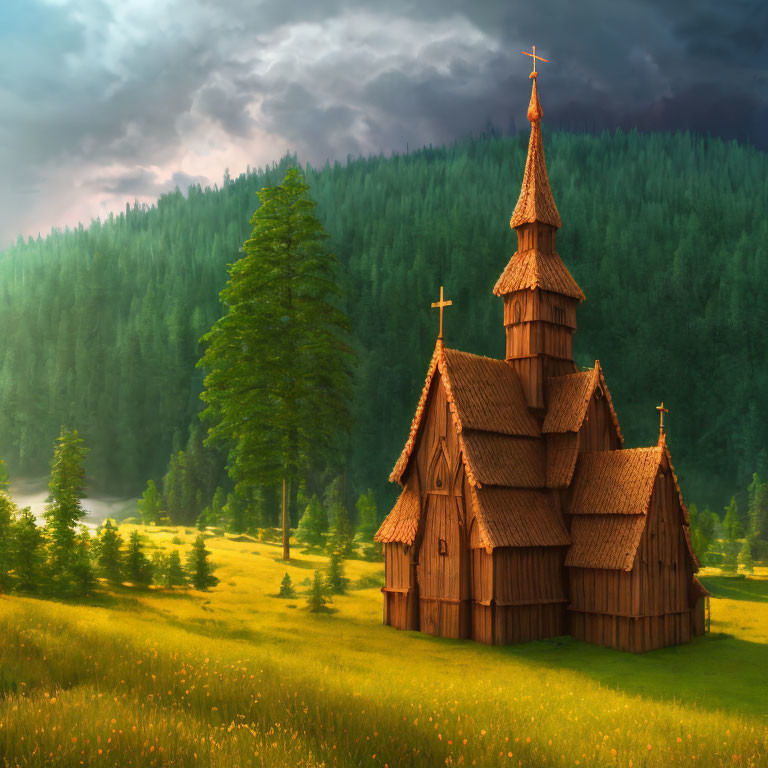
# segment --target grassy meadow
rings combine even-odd
[[[316,568],[325,568],[326,558],[295,551],[290,565],[282,564],[278,545],[214,536],[207,540],[222,583],[210,592],[120,589],[81,604],[12,597],[0,597],[0,766],[270,766],[464,766],[768,766],[768,579],[725,578],[711,572],[702,578],[712,592],[712,633],[687,645],[636,656],[562,639],[500,649],[400,632],[381,625],[381,563],[347,562],[350,594],[334,598],[330,613],[309,614],[303,596],[291,601],[275,598],[286,569],[301,594]],[[150,546],[187,550],[194,537],[193,530],[140,528]]]

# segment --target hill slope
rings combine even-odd
[[[579,364],[601,358],[628,445],[656,441],[656,405],[661,398],[670,407],[669,440],[688,498],[717,503],[746,484],[751,472],[768,470],[768,245],[768,155],[735,144],[683,135],[616,134],[611,136],[556,134],[545,138],[551,183],[563,220],[557,249],[588,297],[579,311],[575,350]],[[248,230],[259,187],[282,179],[283,167],[225,180],[223,187],[164,195],[152,209],[126,208],[125,214],[79,229],[16,245],[0,257],[0,452],[17,475],[45,472],[52,442],[62,422],[79,427],[92,449],[88,469],[93,482],[113,493],[138,492],[148,477],[163,474],[171,447],[179,448],[199,406],[198,339],[219,314],[217,294]],[[385,480],[405,437],[436,335],[436,319],[428,308],[442,283],[454,303],[446,315],[446,343],[474,352],[502,356],[501,302],[490,293],[515,247],[507,222],[520,188],[527,136],[477,140],[403,156],[363,159],[307,172],[308,181],[343,268],[347,304],[361,358],[348,467],[351,489],[376,488],[382,506],[392,497]]]
[[[762,766],[768,760],[765,689],[768,684],[768,593],[765,580],[740,580],[749,591],[712,600],[713,633],[689,644],[637,656],[563,639],[498,648],[398,631],[381,625],[380,565],[351,560],[345,565],[354,587],[347,596],[334,597],[333,614],[308,614],[303,595],[287,601],[273,597],[286,570],[301,594],[314,569],[327,567],[327,558],[301,554],[285,565],[277,546],[260,542],[242,543],[217,537],[208,540],[222,583],[210,593],[121,589],[101,596],[101,605],[75,605],[13,597],[0,601],[0,752],[8,764],[56,767],[87,765],[126,766],[342,766],[629,766]],[[195,536],[180,530],[146,531],[152,546],[187,549]],[[709,588],[739,580],[712,578]]]

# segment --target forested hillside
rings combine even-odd
[[[655,406],[661,398],[669,408],[668,439],[685,492],[692,501],[718,505],[768,465],[768,155],[747,147],[686,135],[618,134],[608,136],[557,134],[545,137],[550,180],[563,221],[557,249],[588,297],[580,309],[575,348],[580,365],[601,359],[628,445],[654,442],[659,428]],[[182,448],[200,404],[199,338],[219,315],[218,294],[249,230],[258,188],[282,180],[283,166],[224,180],[223,187],[164,195],[153,208],[130,207],[113,219],[16,245],[0,256],[0,451],[15,475],[44,475],[54,438],[63,424],[77,428],[91,448],[87,468],[94,486],[113,493],[139,493],[148,478],[163,475],[171,450]],[[429,307],[442,283],[453,305],[446,313],[446,344],[498,357],[504,348],[500,301],[490,291],[516,246],[507,222],[519,192],[528,138],[491,137],[390,158],[378,157],[307,170],[307,180],[344,272],[340,276],[360,358],[347,472],[350,495],[373,485],[384,508],[392,496],[385,479],[404,442],[434,343],[437,319]]]

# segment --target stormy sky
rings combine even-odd
[[[363,153],[400,151],[481,133],[490,123],[505,134],[527,129],[530,59],[520,53],[534,43],[551,64],[540,64],[540,94],[548,127],[595,131],[614,128],[688,129],[768,147],[768,3],[763,0],[404,0],[368,2],[364,0],[0,0],[0,247],[21,235],[35,235],[124,208],[126,201],[152,202],[161,192],[193,183],[220,183],[225,167],[234,174],[276,160],[289,149],[313,164]]]

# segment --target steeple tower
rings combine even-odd
[[[517,232],[518,248],[494,287],[493,293],[504,299],[504,324],[506,332],[506,360],[517,370],[530,409],[545,409],[544,386],[547,377],[575,372],[572,351],[572,335],[576,328],[576,307],[585,297],[555,249],[555,236],[562,223],[554,200],[547,173],[540,124],[543,113],[537,91],[537,71],[530,74],[532,90],[527,116],[531,124],[528,152],[520,195],[509,224]]]

